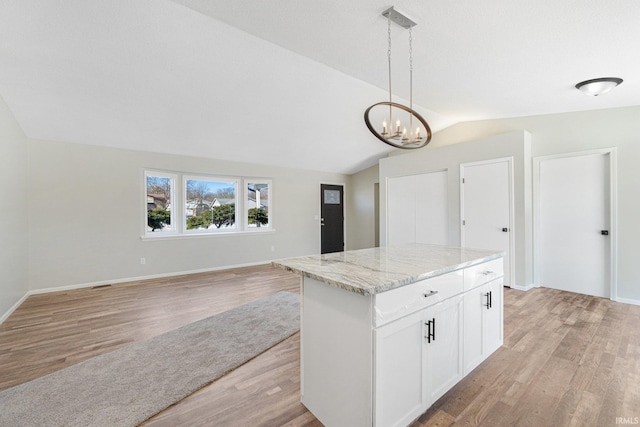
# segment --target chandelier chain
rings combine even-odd
[[[410,68],[409,66],[410,74],[410,102],[409,107],[413,112],[412,99],[412,95],[413,91],[412,84],[413,62],[412,38],[412,25],[409,28],[409,62]],[[409,129],[409,134],[413,136],[413,124],[412,122],[413,118],[413,114],[410,114],[409,121],[410,122]]]
[[[388,59],[388,75],[389,97],[389,129],[393,128],[392,127],[392,109],[391,105],[392,101],[392,96],[391,75],[391,14],[388,15],[388,49],[387,53]]]

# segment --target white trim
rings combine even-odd
[[[31,293],[27,292],[6,312],[0,317],[0,324],[2,324],[19,306],[27,299],[30,294]]]
[[[540,214],[539,210],[540,200],[540,165],[542,161],[555,159],[584,156],[593,155],[609,155],[609,204],[610,222],[609,226],[610,246],[610,299],[614,301],[626,302],[634,300],[617,297],[617,178],[617,147],[606,148],[533,157],[533,215],[533,280],[536,287],[540,287],[540,252],[539,235],[540,225],[539,220]]]
[[[272,203],[273,195],[273,180],[269,178],[243,178],[243,209],[244,233],[257,233],[268,232],[273,229],[273,207]],[[247,206],[249,192],[248,188],[249,184],[268,184],[268,196],[269,194],[267,209],[269,222],[267,226],[256,227],[254,228],[249,228],[248,215],[249,210]]]
[[[264,227],[264,230],[253,230],[255,229],[240,231],[228,231],[191,233],[164,235],[161,234],[155,235],[140,236],[140,240],[146,242],[160,240],[174,240],[198,238],[209,237],[237,236],[263,234],[274,234],[277,230],[273,228]]]
[[[529,284],[524,286],[517,285],[513,285],[509,287],[512,289],[513,289],[521,291],[528,291],[537,287],[532,283]]]
[[[145,280],[162,278],[193,274],[210,272],[238,268],[270,264],[271,260],[264,261],[231,265],[200,269],[175,272],[133,277],[84,283],[57,287],[53,288],[46,288],[29,291],[27,295],[32,295],[45,294],[53,292],[65,291],[98,286],[105,285],[122,283]]]
[[[640,307],[640,300],[625,298],[618,297],[614,300],[617,302],[622,303],[635,305],[639,305]]]
[[[515,236],[517,231],[515,227],[515,213],[514,174],[513,170],[514,157],[511,156],[481,161],[460,163],[459,177],[460,199],[460,246],[464,247],[464,228],[463,224],[464,216],[464,187],[463,183],[464,175],[464,168],[468,167],[496,163],[507,162],[509,178],[509,269],[509,286],[518,289],[524,289],[521,287],[515,287],[515,260],[516,256],[515,249]]]
[[[159,171],[152,169],[143,169],[142,190],[142,198],[144,202],[142,205],[142,236],[150,236],[156,234],[148,230],[147,190],[147,178],[150,176],[170,179],[170,194],[171,218],[171,230],[157,233],[166,236],[174,236],[179,234],[180,213],[176,208],[177,195],[178,197],[177,189],[179,174],[174,172]]]
[[[239,194],[242,190],[241,187],[242,179],[238,177],[230,177],[211,175],[203,175],[183,173],[181,179],[182,204],[180,208],[181,217],[178,229],[179,234],[189,235],[206,234],[211,235],[221,233],[230,233],[244,230],[244,226],[241,213],[244,205]],[[186,206],[187,200],[187,181],[200,181],[212,183],[218,183],[233,184],[234,194],[234,205],[235,211],[234,216],[235,218],[233,228],[224,230],[215,228],[203,229],[195,229],[189,230],[187,227],[187,219],[188,219]]]

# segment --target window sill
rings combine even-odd
[[[251,230],[235,231],[217,232],[213,233],[209,232],[193,233],[171,234],[145,235],[140,237],[140,240],[144,241],[167,240],[201,238],[218,237],[231,236],[240,236],[269,234],[273,234],[277,231],[272,228],[262,230]]]

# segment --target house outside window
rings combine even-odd
[[[267,178],[253,178],[195,175],[176,172],[145,170],[144,175],[144,230],[144,237],[207,235],[265,232],[273,231],[272,192],[272,181]]]
[[[146,171],[145,176],[146,200],[146,233],[170,234],[176,232],[175,210],[172,208],[172,204],[175,199],[175,189],[176,175],[158,172]]]
[[[238,179],[195,176],[184,176],[184,188],[185,200],[184,206],[185,218],[185,231],[190,232],[226,232],[238,230],[238,225],[236,220]]]
[[[272,185],[270,180],[245,180],[245,187],[246,191],[245,198],[245,219],[248,230],[271,228],[271,189]]]

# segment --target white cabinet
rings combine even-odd
[[[423,412],[463,377],[462,360],[462,305],[463,297],[459,295],[425,309],[425,338],[423,342],[426,348],[425,353],[426,366],[424,379],[427,396],[427,404]]]
[[[387,324],[375,330],[375,426],[405,426],[413,421],[463,377],[462,362],[462,296],[458,295]]]
[[[376,427],[385,426],[403,426],[407,425],[424,412],[428,404],[426,385],[423,379],[426,375],[427,360],[425,356],[426,343],[425,309],[417,312],[387,324],[375,330],[375,353],[376,357],[375,370],[375,423]]]
[[[503,339],[503,282],[501,277],[490,282],[474,288],[464,294],[464,356],[464,375],[468,374],[498,348],[502,345]]]

